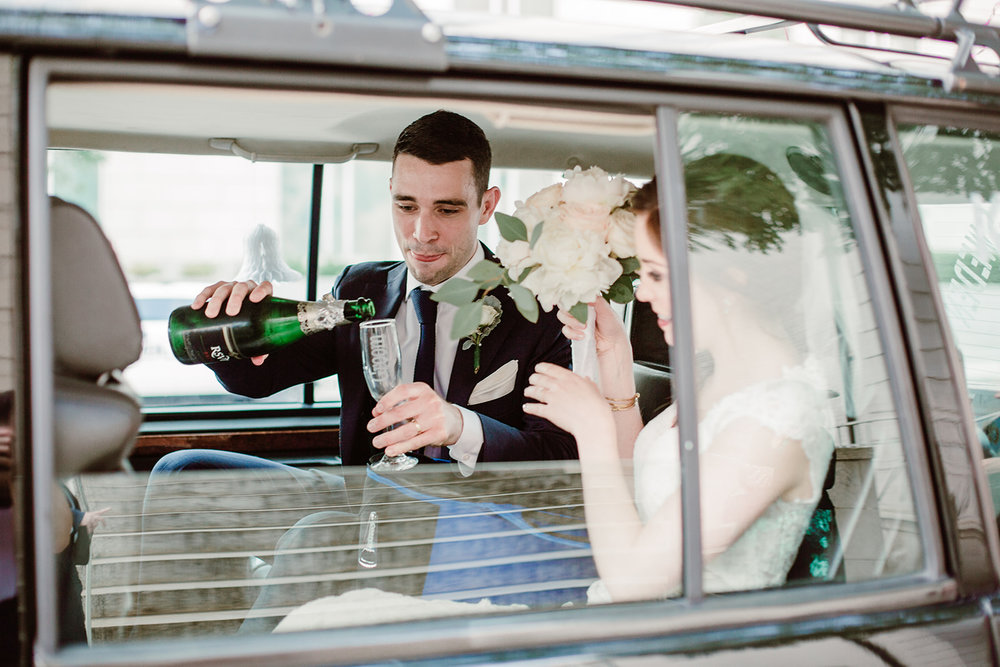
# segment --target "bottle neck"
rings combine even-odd
[[[305,334],[309,335],[320,331],[332,329],[345,321],[344,302],[336,299],[324,299],[324,301],[316,302],[299,302],[297,313],[300,327]]]

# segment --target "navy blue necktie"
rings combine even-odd
[[[425,382],[434,389],[435,328],[437,308],[437,302],[431,299],[431,292],[416,288],[410,292],[420,329],[420,339],[414,369],[414,382]]]

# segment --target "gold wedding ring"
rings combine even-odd
[[[416,419],[412,419],[411,421],[416,428],[417,430],[417,435],[420,435],[423,431],[421,427]]]

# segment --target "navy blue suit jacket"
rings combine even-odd
[[[538,362],[546,361],[569,368],[571,356],[569,343],[561,333],[561,325],[553,313],[540,312],[538,323],[533,324],[524,319],[505,290],[499,289],[492,292],[501,300],[503,312],[500,324],[482,341],[479,373],[473,373],[473,349],[457,351],[446,399],[450,402],[471,409],[480,416],[485,440],[478,461],[513,461],[577,458],[577,451],[573,437],[545,420],[525,414],[522,409],[527,379]],[[365,428],[374,405],[363,376],[358,326],[342,326],[330,331],[318,333],[270,354],[262,366],[256,368],[248,360],[211,364],[223,385],[231,392],[252,397],[267,396],[290,386],[338,374],[342,400],[340,435],[340,454],[344,465],[364,465],[377,450],[371,444],[372,435]],[[377,318],[394,318],[404,298],[407,270],[404,262],[370,262],[347,267],[337,280],[332,294],[339,299],[370,298],[374,301]],[[513,359],[519,360],[514,389],[506,395],[473,406],[466,405],[476,384]]]

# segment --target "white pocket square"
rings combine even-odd
[[[509,393],[514,389],[518,368],[518,360],[514,359],[508,362],[478,383],[474,388],[468,401],[469,406],[487,402],[503,396]]]

